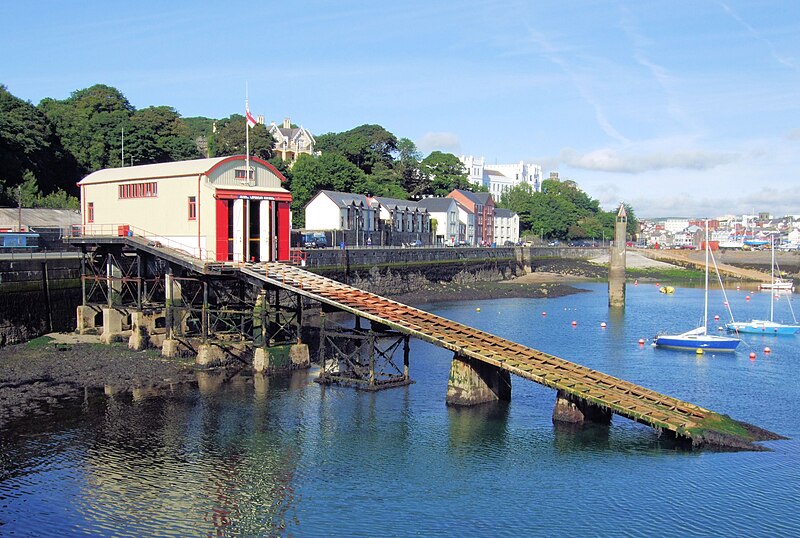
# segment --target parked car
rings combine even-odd
[[[327,239],[325,235],[321,233],[307,233],[302,235],[302,242],[301,246],[304,248],[325,248],[328,246]]]
[[[515,246],[515,244],[514,242],[510,240],[506,240],[504,243],[504,246],[508,247],[511,246]]]
[[[421,240],[418,239],[413,241],[410,244],[411,247],[419,247],[423,246],[423,244]]]

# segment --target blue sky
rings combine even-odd
[[[412,139],[424,154],[434,150],[485,157],[488,162],[507,163],[528,160],[573,181],[608,209],[623,201],[632,204],[638,216],[711,216],[768,211],[775,215],[800,214],[800,2],[711,0],[631,1],[532,1],[282,2],[3,2],[0,6],[0,81],[15,95],[36,104],[44,97],[67,98],[71,92],[100,82],[118,88],[136,108],[169,104],[184,116],[224,117],[243,112],[245,85],[249,87],[250,110],[272,122],[288,117],[317,134],[343,131],[368,122],[382,125],[397,136]]]

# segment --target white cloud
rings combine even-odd
[[[459,155],[461,151],[461,144],[458,135],[450,132],[428,132],[423,135],[421,139],[417,142],[417,146],[420,152],[424,154],[428,154],[436,150],[455,154]]]
[[[738,158],[737,154],[702,150],[680,150],[649,152],[621,152],[611,148],[605,148],[581,154],[576,150],[569,148],[565,148],[560,153],[557,161],[573,168],[588,170],[631,174],[669,169],[707,170],[721,165],[730,163]]]

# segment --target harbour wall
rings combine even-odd
[[[74,331],[76,322],[76,306],[81,303],[80,269],[80,259],[73,257],[61,258],[47,258],[0,260],[0,346],[24,342],[48,332]]]

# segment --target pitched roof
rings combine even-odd
[[[88,175],[78,182],[78,185],[83,185],[116,181],[122,181],[142,179],[196,176],[209,173],[212,169],[226,161],[240,160],[244,162],[246,158],[242,155],[169,162],[123,167],[101,169]],[[251,164],[259,163],[271,169],[282,180],[286,179],[272,165],[256,157],[250,156]]]
[[[487,205],[489,201],[490,200],[494,201],[490,193],[484,192],[477,192],[472,194],[479,200],[482,205]]]
[[[319,192],[323,193],[332,200],[340,207],[345,207],[353,205],[358,205],[369,206],[369,200],[365,195],[325,190]]]
[[[385,197],[374,197],[374,200],[381,205],[385,206],[394,207],[402,210],[406,210],[413,211],[420,210],[425,211],[425,208],[420,207],[417,202],[407,200],[403,200]]]
[[[425,208],[429,212],[444,212],[448,211],[451,206],[454,202],[453,198],[426,198],[417,202],[420,207]]]
[[[502,208],[495,208],[494,213],[495,217],[506,218],[512,218],[516,213],[510,210]]]
[[[35,229],[38,227],[67,227],[71,225],[78,225],[82,223],[80,214],[77,210],[59,209],[31,208],[23,208],[21,211],[21,221],[23,225]],[[15,207],[13,208],[0,208],[0,226],[5,227],[17,226],[19,219],[19,209]]]

